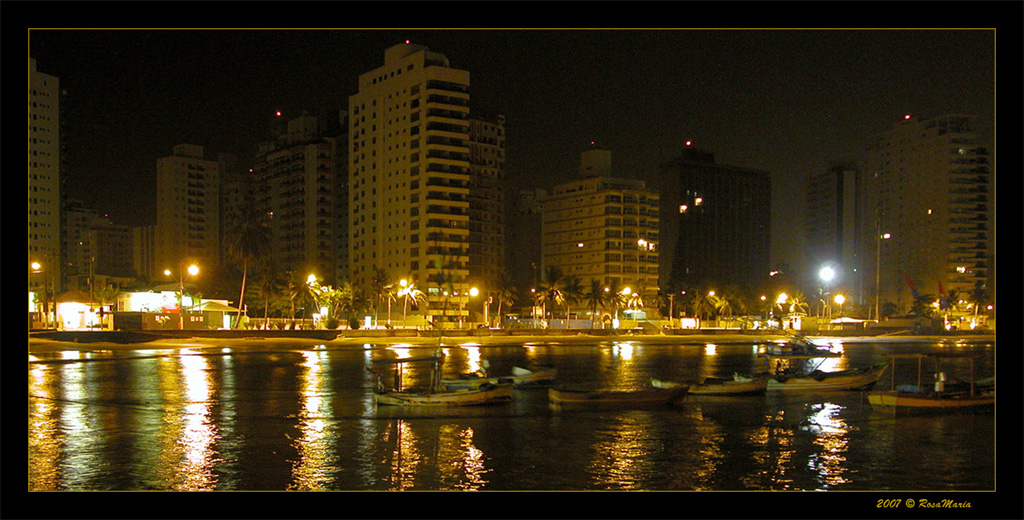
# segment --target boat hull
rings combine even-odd
[[[757,378],[706,379],[700,384],[689,386],[688,395],[733,396],[758,395],[765,393],[768,385],[768,378],[764,377]],[[658,388],[673,389],[683,384],[652,379],[652,386]]]
[[[745,395],[755,395],[762,394],[766,392],[769,381],[768,377],[760,377],[747,380],[743,379],[735,380],[727,380],[719,382],[707,380],[701,384],[691,386],[689,390],[689,394],[696,395],[702,395],[725,396],[734,395],[738,396]]]
[[[443,391],[439,392],[384,392],[375,394],[375,400],[378,405],[443,407],[448,406],[476,406],[511,402],[513,398],[513,386],[510,382],[504,384],[486,384],[476,388]]]
[[[889,364],[881,364],[861,370],[853,370],[831,373],[822,373],[815,376],[773,376],[768,380],[767,391],[820,391],[843,390],[859,390],[871,388],[876,384]]]
[[[448,379],[442,380],[442,384],[449,389],[475,388],[484,383],[496,384],[506,381],[512,381],[516,386],[537,385],[551,382],[557,377],[557,369],[549,369],[534,371],[530,371],[514,367],[512,375],[496,377],[480,377],[461,379]]]
[[[630,408],[649,408],[667,405],[682,398],[689,390],[688,385],[670,389],[653,388],[644,390],[632,391],[586,391],[549,388],[548,392],[550,406],[556,410],[583,409]]]
[[[995,401],[994,394],[979,395],[947,394],[926,394],[895,391],[878,391],[869,393],[867,397],[870,404],[875,410],[905,415],[960,414],[983,413],[994,411]]]

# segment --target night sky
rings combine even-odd
[[[142,30],[34,29],[57,25],[28,25],[29,52],[42,72],[57,76],[68,95],[65,114],[68,196],[82,200],[117,223],[135,226],[155,223],[155,162],[179,143],[201,144],[211,158],[220,152],[235,153],[247,165],[256,143],[267,136],[268,123],[276,109],[288,116],[347,106],[347,98],[356,92],[358,75],[382,65],[386,48],[408,39],[448,56],[452,66],[471,72],[471,109],[506,115],[508,178],[519,187],[548,187],[571,176],[589,143],[611,150],[614,176],[647,179],[655,188],[658,165],[678,155],[686,139],[715,154],[718,163],[767,170],[773,179],[773,262],[793,262],[802,243],[803,207],[801,180],[839,160],[856,159],[870,138],[909,113],[927,117],[951,113],[977,114],[985,137],[992,140],[995,109],[995,22],[966,29],[799,29],[425,30],[332,29],[328,30]],[[933,27],[959,27],[955,17]],[[1008,43],[1019,48],[1018,32]],[[1020,61],[1011,66],[1019,75]]]

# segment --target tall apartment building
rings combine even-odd
[[[469,282],[485,294],[497,288],[499,280],[506,267],[505,256],[505,218],[507,201],[505,191],[505,139],[504,116],[498,116],[492,119],[470,118],[470,168],[469,191],[467,195],[469,218]]]
[[[508,214],[511,225],[506,228],[506,261],[507,271],[519,292],[517,301],[519,305],[530,303],[529,298],[524,298],[524,291],[537,286],[540,279],[540,267],[542,263],[542,248],[538,237],[542,236],[543,205],[542,200],[547,196],[547,190],[535,189],[520,189],[510,197]]]
[[[289,119],[284,127],[285,132],[272,141],[261,144],[253,164],[254,195],[256,204],[270,214],[270,257],[278,269],[298,273],[301,278],[313,274],[330,284],[336,283],[336,258],[334,222],[336,216],[337,166],[335,162],[336,138],[324,136],[320,119],[304,113],[301,117]]]
[[[61,281],[62,248],[61,225],[61,171],[60,92],[59,78],[37,71],[36,59],[30,59],[28,210],[28,263],[40,262],[42,275],[29,276],[30,291],[37,291],[42,288],[44,276],[49,287]]]
[[[87,292],[93,289],[101,288],[108,283],[120,285],[132,282],[135,277],[133,262],[133,235],[129,226],[114,224],[109,218],[86,206],[81,201],[69,200],[65,208],[65,240],[66,276],[69,289]]]
[[[377,270],[383,270],[393,279],[413,280],[428,296],[428,314],[435,320],[455,321],[468,314],[464,309],[468,301],[470,266],[470,171],[469,71],[452,68],[447,57],[417,44],[401,44],[386,49],[383,65],[359,76],[357,93],[349,97],[349,260],[352,283],[369,290]]]
[[[611,177],[611,151],[593,149],[582,152],[579,179],[557,185],[542,200],[543,207],[541,240],[543,267],[556,266],[567,276],[578,276],[586,289],[596,279],[602,286],[616,282],[638,293],[652,307],[658,292],[659,254],[659,195],[646,187],[645,181]]]
[[[202,271],[212,270],[220,264],[220,188],[219,165],[217,161],[205,159],[203,147],[198,145],[181,144],[174,147],[172,155],[157,159],[157,216],[154,238],[154,266],[157,272],[141,273],[151,278],[162,275],[163,270],[168,269],[175,273],[186,262],[197,263]]]
[[[930,118],[908,116],[874,138],[866,153],[864,162],[866,206],[863,244],[868,253],[877,255],[876,262],[867,262],[866,271],[875,279],[875,263],[880,266],[877,276],[881,302],[895,303],[900,312],[906,312],[913,303],[913,292],[936,295],[954,290],[966,294],[978,284],[987,285],[994,291],[994,229],[993,178],[988,149],[979,139],[976,116],[954,114]],[[889,240],[878,240],[880,234],[889,234]]]
[[[156,240],[155,225],[132,227],[132,263],[134,271],[137,275],[146,280],[153,281],[154,274],[162,271],[157,271],[157,266],[155,257],[156,245]]]
[[[661,230],[662,244],[661,279],[663,285],[673,290],[705,285],[727,286],[733,284],[745,290],[760,289],[768,280],[770,261],[771,183],[769,174],[764,171],[715,163],[714,154],[687,145],[680,156],[661,165]]]
[[[866,297],[862,264],[873,257],[864,258],[860,242],[864,238],[861,228],[863,221],[860,212],[864,209],[860,198],[862,194],[860,172],[856,167],[846,164],[837,164],[826,170],[814,173],[808,178],[806,189],[804,224],[808,244],[802,270],[816,277],[819,269],[825,266],[831,267],[836,273],[835,286],[830,288],[832,293],[841,292],[846,296],[848,304],[864,304]]]

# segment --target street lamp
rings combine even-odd
[[[199,271],[198,265],[192,264],[185,269],[184,266],[180,269],[178,278],[179,284],[178,298],[179,318],[179,330],[183,330],[184,328],[183,288],[186,274],[190,276],[196,276]],[[170,269],[165,269],[164,273],[167,277],[172,275]]]
[[[408,285],[408,280],[402,278],[399,283],[401,288],[396,295],[403,298],[403,315],[402,326],[404,330],[406,323],[406,311],[408,299],[408,294],[409,290]]]
[[[880,322],[880,269],[881,247],[881,240],[887,240],[891,237],[891,233],[878,233],[876,236],[876,259],[875,302],[875,317],[876,321]]]
[[[479,291],[476,287],[472,287],[469,291],[467,301],[468,303],[469,298],[474,298],[479,295]],[[468,318],[471,317],[471,309],[467,316],[467,321],[469,321]],[[469,305],[467,302],[467,307],[469,307]]]
[[[831,318],[831,311],[828,302],[828,297],[830,293],[830,283],[835,277],[835,272],[833,268],[829,266],[824,266],[819,271],[819,277],[823,283],[825,291],[824,294],[825,298],[824,300],[826,309],[824,309],[827,318]]]
[[[843,323],[842,319],[843,317],[842,306],[845,301],[845,296],[841,294],[837,294],[834,298],[834,302],[839,306],[839,310],[840,330],[844,329],[843,328]]]
[[[37,261],[33,261],[30,265],[32,273],[43,273],[43,286],[42,293],[44,306],[40,309],[39,313],[41,317],[41,321],[44,327],[47,325],[48,317],[49,297],[47,291],[47,286],[45,273],[43,272],[41,263]]]

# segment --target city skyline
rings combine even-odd
[[[473,109],[506,116],[508,129],[508,177],[511,187],[549,187],[572,176],[579,153],[591,144],[614,152],[613,176],[645,180],[656,190],[658,165],[678,155],[687,139],[715,154],[720,163],[769,171],[773,179],[772,262],[792,262],[801,240],[802,180],[838,161],[856,160],[871,136],[884,131],[906,113],[934,116],[950,112],[979,115],[984,136],[990,136],[994,121],[994,31],[990,30],[561,30],[329,30],[197,31],[32,30],[28,47],[40,70],[58,77],[69,96],[66,111],[67,198],[79,199],[120,224],[143,226],[155,220],[155,161],[183,142],[203,146],[210,154],[233,153],[249,163],[254,146],[266,137],[274,110],[293,117],[303,112],[346,107],[361,72],[375,67],[384,48],[407,39],[447,55],[453,66],[470,71]]]

